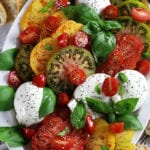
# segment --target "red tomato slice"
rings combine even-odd
[[[102,86],[102,92],[103,92],[105,96],[112,96],[116,94],[118,90],[118,82],[116,78],[112,77],[109,77],[105,79]]]
[[[66,33],[61,34],[58,38],[58,45],[61,47],[66,47],[68,45],[69,35]]]
[[[45,87],[46,85],[46,76],[42,74],[38,74],[40,75],[37,75],[33,78],[32,83],[33,84],[39,87]]]
[[[58,96],[58,100],[60,105],[62,106],[66,106],[68,103],[70,99],[69,95],[67,93],[63,92],[61,93],[59,93]]]
[[[137,63],[136,70],[140,72],[144,75],[147,75],[150,71],[150,62],[149,61],[144,59],[145,60],[142,60]]]
[[[58,8],[58,10],[62,8],[62,7],[66,7],[70,5],[70,1],[68,0],[55,0],[55,6],[57,10]]]
[[[104,18],[109,19],[116,19],[118,16],[118,8],[114,5],[108,5],[105,9],[104,7],[103,13],[102,11]]]
[[[111,123],[109,126],[110,131],[113,133],[119,133],[123,132],[124,128],[124,122],[114,122],[116,123]]]
[[[29,27],[28,27],[20,33],[20,39],[22,43],[27,44],[37,43],[39,41],[40,37],[41,29],[37,26],[31,26]]]
[[[22,83],[21,79],[18,77],[18,75],[16,71],[10,71],[8,77],[8,84],[13,87],[16,88],[20,87],[18,86]]]
[[[146,22],[150,20],[150,11],[148,11],[142,8],[133,8],[131,12],[131,15],[134,20],[141,22]]]
[[[22,129],[23,131],[24,136],[28,139],[31,139],[32,137],[36,132],[36,130],[32,128],[24,128]]]
[[[91,115],[89,114],[87,114],[86,119],[86,127],[89,134],[92,134],[94,132],[95,126],[94,122]]]

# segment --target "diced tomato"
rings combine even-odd
[[[70,5],[70,1],[68,0],[55,0],[54,4],[55,3],[56,10],[57,8],[58,10],[62,8],[62,7],[66,7]]]
[[[150,71],[150,61],[144,59],[142,60],[141,60],[137,63],[136,70],[140,72],[144,75],[147,75]]]
[[[16,88],[20,87],[19,86],[22,82],[18,75],[16,71],[10,71],[8,75],[8,84],[13,87]]]
[[[110,123],[109,128],[112,133],[119,133],[123,132],[124,128],[124,122],[113,122],[115,123]]]
[[[60,19],[58,17],[50,16],[44,20],[44,24],[47,31],[47,33],[48,31],[50,35],[55,32],[60,25]]]
[[[41,29],[37,26],[31,26],[29,27],[28,27],[20,33],[20,39],[22,43],[27,44],[37,43],[40,39],[40,37]]]
[[[92,134],[94,132],[95,126],[94,122],[91,115],[89,114],[87,114],[86,117],[86,127],[89,134]]]
[[[102,85],[102,92],[103,92],[105,96],[112,96],[116,94],[118,90],[118,82],[116,78],[112,77],[109,77],[105,79]]]
[[[146,22],[150,20],[150,11],[146,10],[143,8],[133,8],[131,12],[131,15],[134,20],[141,22]]]
[[[59,93],[58,96],[58,100],[60,105],[65,106],[67,105],[70,99],[69,95],[67,93],[63,92],[61,93]]]
[[[58,37],[58,45],[61,47],[66,47],[68,45],[69,35],[66,33],[64,33],[59,36]]]
[[[89,39],[90,39],[89,36],[89,35],[82,31],[77,32],[75,35],[74,35],[72,39],[73,41],[72,40],[73,44],[74,45],[78,47],[85,48],[90,44],[88,43],[90,42]]]
[[[27,128],[25,127],[22,129],[23,131],[24,136],[28,139],[31,139],[32,137],[36,132],[36,130],[32,128]]]
[[[33,84],[39,87],[45,87],[46,85],[46,76],[44,74],[41,74],[37,75],[33,78],[32,83]]]
[[[102,13],[104,18],[109,19],[116,19],[118,16],[118,8],[114,5],[109,5],[105,8],[104,9]]]

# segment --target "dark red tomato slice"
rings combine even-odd
[[[59,36],[58,37],[58,45],[61,47],[66,47],[68,45],[69,35],[66,33],[64,33]]]
[[[31,139],[34,134],[36,133],[36,130],[32,128],[25,128],[24,126],[23,130],[22,128],[24,136],[28,139]]]
[[[141,60],[137,63],[136,70],[140,72],[144,75],[147,75],[150,71],[150,61],[143,59],[145,60]]]
[[[103,17],[107,19],[116,19],[118,16],[118,8],[114,5],[109,5],[105,8],[104,9],[102,13],[103,13]]]
[[[10,71],[8,75],[8,84],[13,87],[16,88],[20,87],[19,86],[22,82],[18,75],[16,71]]]
[[[31,26],[29,27],[28,27],[20,33],[20,39],[22,43],[27,44],[37,43],[39,41],[40,37],[41,29],[37,26]]]
[[[70,5],[70,1],[68,0],[55,0],[54,4],[55,3],[56,10],[57,8],[58,10],[62,8],[62,7],[66,7]]]
[[[86,117],[86,128],[89,134],[92,134],[94,132],[95,126],[94,122],[91,115],[89,114],[87,114]]]
[[[69,95],[67,93],[63,92],[61,93],[59,93],[58,96],[58,100],[59,102],[58,103],[62,106],[66,106],[68,103],[70,99]]]
[[[82,31],[77,32],[75,35],[74,35],[72,40],[73,44],[74,45],[78,47],[85,48],[88,46],[90,41],[89,40],[89,35]]]
[[[119,133],[123,132],[124,128],[124,122],[117,122],[113,123],[110,123],[109,128],[112,133]]]
[[[46,85],[46,76],[44,74],[41,74],[37,75],[33,78],[32,83],[33,84],[39,87],[45,87]]]
[[[105,79],[102,86],[102,92],[103,92],[105,96],[112,96],[116,94],[118,90],[118,82],[116,78],[112,77],[109,77]]]
[[[150,20],[150,11],[148,11],[143,8],[133,8],[131,12],[131,15],[134,20],[141,22],[146,22]]]
[[[58,17],[50,16],[44,20],[44,25],[46,29],[49,33],[50,34],[54,33],[60,25],[60,19]]]

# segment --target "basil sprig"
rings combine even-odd
[[[49,10],[54,4],[54,0],[50,0],[45,7],[43,7],[40,11],[41,13],[45,13],[49,11]]]

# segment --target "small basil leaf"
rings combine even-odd
[[[43,13],[48,12],[50,8],[54,5],[54,0],[50,0],[45,7],[42,8],[39,12]]]
[[[98,113],[100,113],[107,114],[111,112],[112,108],[111,106],[103,102],[102,100],[93,98],[86,97],[86,100],[89,107],[94,111]]]
[[[116,121],[116,118],[115,113],[109,113],[108,116],[108,122],[111,123]]]
[[[95,86],[95,91],[98,95],[99,94],[101,93],[101,89],[99,84]]]
[[[138,101],[138,98],[128,98],[130,99],[126,99],[116,102],[118,103],[114,103],[115,112],[118,114],[127,114],[128,112],[128,114],[132,112],[134,109]]]
[[[24,138],[20,128],[21,127],[15,126],[11,127],[0,127],[0,140],[6,143],[11,147],[17,147],[25,145],[27,142],[28,141]]]
[[[57,132],[57,136],[64,136],[68,134],[69,132],[69,128],[67,126],[64,130],[58,133]]]
[[[71,122],[72,126],[76,128],[77,129],[83,128],[85,124],[86,116],[86,108],[83,102],[81,101],[79,101],[76,106],[72,113],[71,114]]]
[[[13,88],[8,86],[4,86],[0,85],[0,111],[7,111],[13,108],[13,105],[15,92]]]
[[[119,85],[119,95],[123,96],[122,95],[124,94],[125,90],[125,89],[122,83]]]
[[[108,148],[104,145],[102,145],[101,148],[101,150],[109,150],[109,148]]]
[[[150,53],[146,53],[146,52],[142,54],[143,57],[149,60],[150,60]]]
[[[128,114],[120,116],[119,116],[115,119],[118,121],[123,121],[125,124],[125,129],[139,131],[137,130],[142,130],[143,129],[142,125],[138,119],[138,118],[132,115]]]
[[[118,75],[118,78],[124,83],[128,81],[128,77],[123,73],[121,71]]]
[[[0,54],[0,70],[10,70],[14,68],[15,62],[15,57],[17,53],[18,49],[16,48],[12,48],[14,49],[9,49],[1,53]]]
[[[50,46],[52,45],[46,44],[44,48],[49,51],[51,51],[53,48]]]
[[[99,63],[107,59],[109,54],[110,54],[115,47],[116,39],[112,33],[107,31],[108,32],[104,32],[102,31],[95,34],[92,34],[91,38],[92,44],[92,52],[94,56],[97,63]]]
[[[55,108],[56,102],[56,97],[53,91],[49,88],[44,88],[43,91],[43,96],[41,104],[39,111],[39,118],[43,117],[53,112]]]

